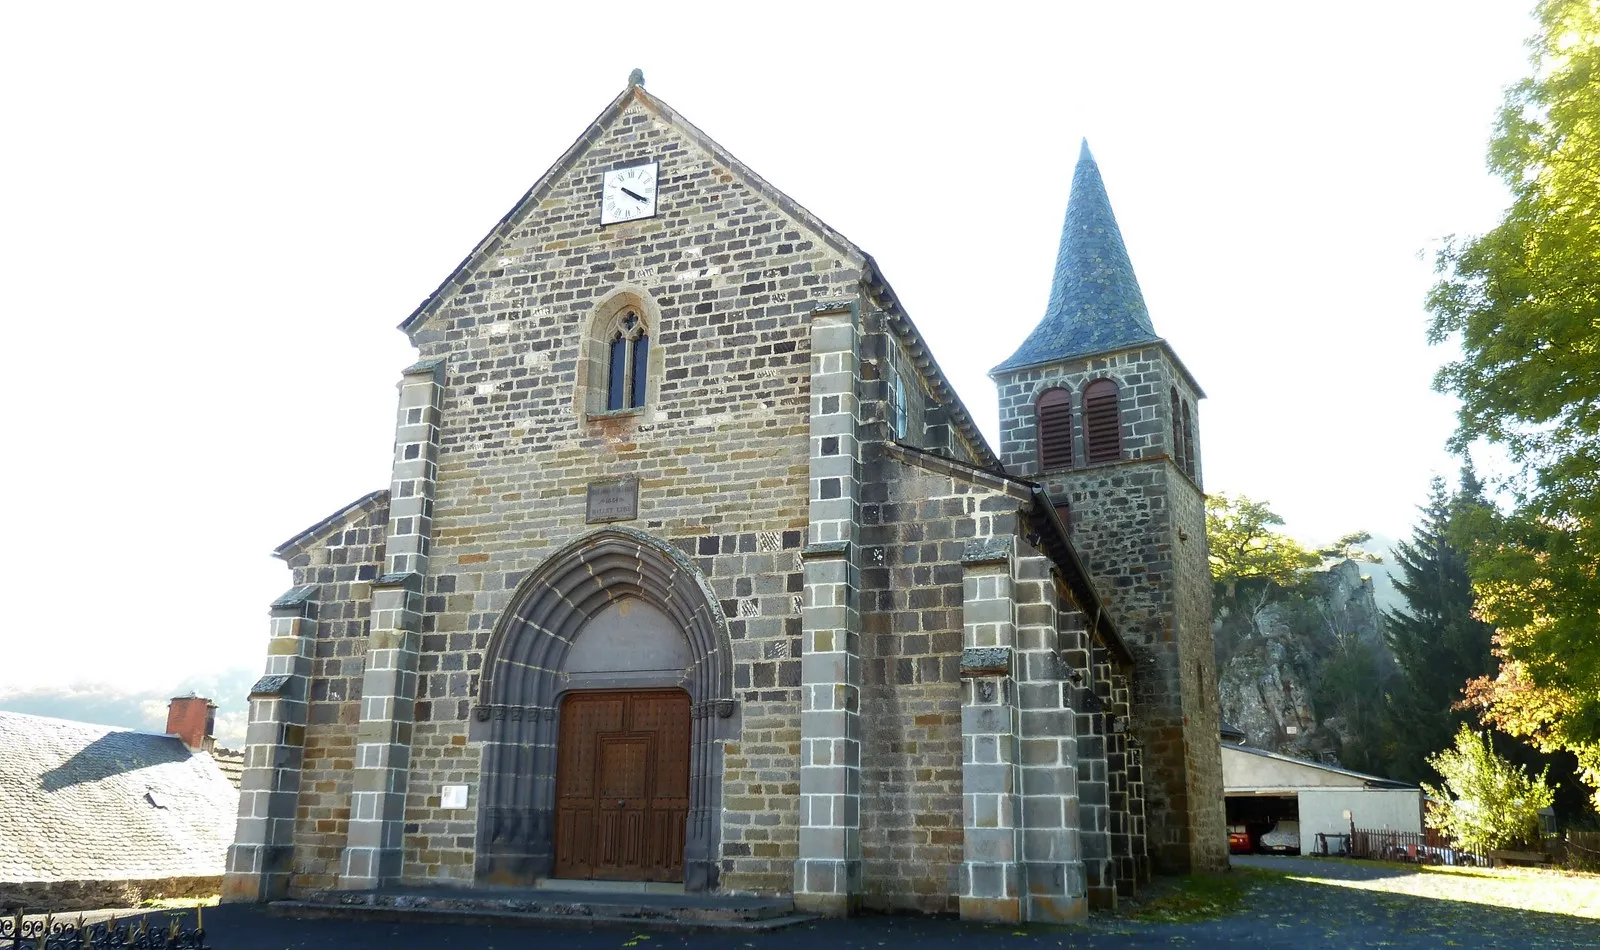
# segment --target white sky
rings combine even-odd
[[[782,5],[571,3],[552,13],[528,4],[9,4],[0,14],[0,232],[11,436],[0,475],[10,531],[0,554],[7,589],[0,624],[0,689],[78,681],[167,689],[184,677],[263,664],[267,604],[291,583],[271,548],[359,495],[388,485],[396,379],[413,355],[396,327],[642,67],[650,89],[782,190],[875,255],[975,416],[993,437],[996,406],[986,370],[1010,354],[1042,314],[1079,137],[1094,148],[1155,322],[1208,391],[1200,425],[1207,489],[1265,497],[1309,541],[1358,528],[1404,537],[1432,473],[1456,470],[1442,449],[1454,406],[1428,388],[1443,353],[1425,346],[1423,301],[1437,237],[1491,227],[1506,199],[1482,163],[1500,90],[1524,72],[1529,0],[1300,3],[1079,3],[892,6],[859,2]]]

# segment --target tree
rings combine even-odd
[[[1339,561],[1350,560],[1367,563],[1383,563],[1383,556],[1367,551],[1361,546],[1371,541],[1371,533],[1363,530],[1346,534],[1333,542],[1318,548],[1315,553],[1321,558]]]
[[[1499,674],[1475,683],[1471,697],[1485,720],[1546,750],[1565,749],[1576,753],[1600,804],[1600,643],[1593,634],[1600,607],[1600,263],[1600,5],[1590,0],[1541,0],[1536,9],[1540,28],[1532,41],[1532,74],[1508,90],[1491,143],[1489,165],[1509,188],[1513,202],[1496,228],[1479,237],[1448,241],[1435,260],[1441,277],[1428,296],[1431,341],[1458,340],[1462,357],[1441,368],[1434,385],[1462,400],[1452,446],[1460,452],[1479,439],[1502,445],[1516,470],[1503,485],[1514,505],[1509,512],[1479,509],[1457,526],[1455,538],[1466,550],[1481,617],[1495,626]]]
[[[1259,623],[1266,606],[1285,592],[1299,588],[1304,571],[1319,564],[1319,557],[1288,536],[1272,530],[1285,522],[1265,504],[1246,497],[1219,493],[1206,498],[1206,525],[1210,566],[1216,589],[1214,604],[1215,618],[1222,618],[1222,634],[1215,643],[1219,667],[1224,665],[1241,640],[1260,635]]]
[[[1540,811],[1550,806],[1554,795],[1543,774],[1534,777],[1494,752],[1492,741],[1463,725],[1456,735],[1453,749],[1446,749],[1429,758],[1429,764],[1444,777],[1445,789],[1424,782],[1424,791],[1439,803],[1427,816],[1427,824],[1450,835],[1460,847],[1479,852],[1536,844],[1540,833]]]
[[[1428,778],[1427,755],[1445,746],[1472,714],[1459,708],[1467,681],[1493,671],[1495,661],[1491,653],[1492,628],[1474,616],[1474,600],[1466,553],[1449,540],[1455,514],[1470,505],[1481,504],[1481,486],[1470,469],[1463,469],[1461,490],[1452,497],[1442,477],[1433,479],[1430,497],[1410,540],[1396,545],[1393,556],[1400,570],[1393,582],[1407,606],[1385,614],[1385,636],[1401,676],[1387,697],[1384,714],[1387,743],[1386,774],[1411,782]]]
[[[1263,578],[1284,587],[1290,587],[1297,583],[1301,572],[1320,563],[1318,556],[1287,536],[1272,530],[1285,524],[1283,519],[1268,508],[1266,502],[1258,502],[1242,495],[1236,497],[1219,493],[1206,498],[1206,522],[1210,564],[1214,580],[1231,585],[1242,579]]]

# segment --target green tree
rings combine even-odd
[[[1439,803],[1427,816],[1427,824],[1450,835],[1459,845],[1478,852],[1536,844],[1540,833],[1540,811],[1552,804],[1554,793],[1546,781],[1546,773],[1531,778],[1526,770],[1495,754],[1491,740],[1462,725],[1452,747],[1429,757],[1429,763],[1444,779],[1444,788],[1425,783],[1422,788]]]
[[[1231,586],[1244,579],[1265,579],[1284,587],[1294,586],[1303,571],[1320,563],[1318,556],[1287,536],[1274,530],[1284,524],[1283,519],[1268,508],[1267,503],[1255,501],[1243,495],[1235,496],[1219,493],[1206,498],[1206,522],[1210,564],[1214,581]]]
[[[1211,570],[1215,585],[1214,618],[1221,630],[1215,644],[1219,668],[1224,666],[1242,642],[1261,636],[1260,619],[1269,603],[1284,600],[1285,595],[1300,588],[1304,572],[1320,563],[1317,555],[1275,529],[1285,522],[1264,503],[1245,497],[1219,493],[1206,498],[1207,543]]]
[[[1427,755],[1444,747],[1472,714],[1459,708],[1466,682],[1494,670],[1491,642],[1492,628],[1474,616],[1474,600],[1466,553],[1450,541],[1450,530],[1457,512],[1467,505],[1481,504],[1481,486],[1469,468],[1463,471],[1461,491],[1452,497],[1442,477],[1433,479],[1430,498],[1410,539],[1395,546],[1393,557],[1401,572],[1392,580],[1407,606],[1385,614],[1385,638],[1395,658],[1400,678],[1388,694],[1384,711],[1386,750],[1385,774],[1410,782],[1435,777],[1426,766]]]
[[[1479,237],[1448,241],[1436,261],[1441,278],[1429,295],[1431,341],[1457,340],[1462,356],[1441,369],[1435,387],[1462,400],[1452,446],[1461,451],[1480,438],[1503,446],[1517,471],[1504,485],[1515,506],[1507,513],[1484,507],[1458,524],[1456,538],[1466,548],[1480,615],[1495,626],[1499,673],[1475,684],[1471,696],[1486,721],[1547,751],[1565,749],[1575,753],[1600,804],[1600,642],[1593,633],[1600,610],[1600,5],[1590,0],[1540,0],[1530,75],[1509,90],[1491,143],[1489,166],[1509,187],[1513,202],[1496,228]]]

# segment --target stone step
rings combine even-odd
[[[505,925],[638,928],[668,931],[711,930],[758,932],[779,929],[815,919],[795,911],[791,900],[783,899],[667,893],[537,889],[451,889],[437,888],[314,892],[304,900],[272,902],[268,911],[285,916],[444,921]]]

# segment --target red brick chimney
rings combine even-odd
[[[180,738],[190,750],[210,752],[215,743],[214,736],[216,705],[206,698],[191,695],[184,697],[175,697],[170,700],[166,732]]]

